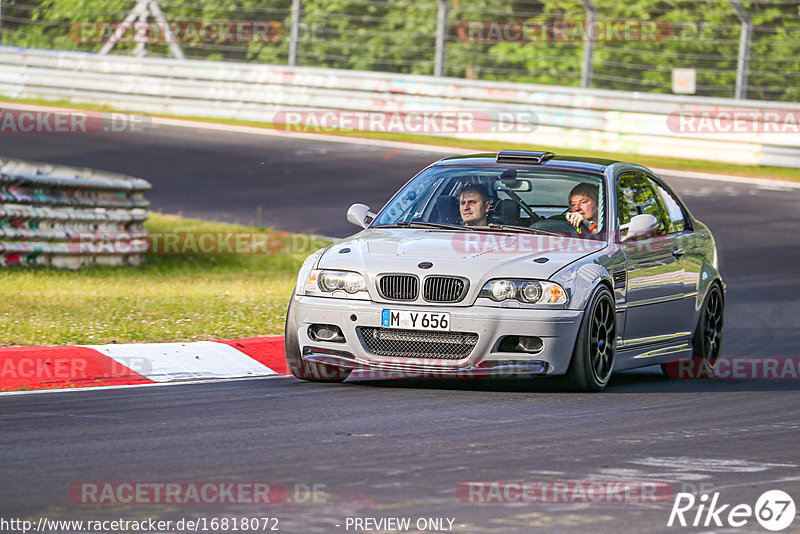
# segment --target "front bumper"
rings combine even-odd
[[[583,311],[552,309],[506,308],[475,305],[469,307],[404,305],[311,296],[295,296],[292,308],[302,357],[307,360],[347,369],[433,376],[473,376],[550,375],[564,374],[568,369]],[[371,352],[357,331],[357,327],[381,327],[381,310],[385,309],[450,313],[450,332],[472,332],[478,335],[477,343],[467,356],[459,359],[420,358],[377,355]],[[537,336],[544,342],[541,351],[534,353],[512,352],[499,352],[499,340],[504,336]],[[328,342],[311,339],[307,329],[312,324],[338,325],[344,335],[344,342]]]

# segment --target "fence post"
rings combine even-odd
[[[752,20],[747,12],[738,0],[728,0],[741,23],[740,38],[737,65],[737,70],[734,99],[742,99],[746,98],[747,88],[747,79],[749,63],[750,44],[753,24]]]
[[[594,41],[589,35],[589,31],[596,21],[597,11],[591,0],[580,0],[586,11],[586,23],[585,21],[586,38],[584,42],[581,75],[580,86],[583,88],[589,88],[591,84],[594,46]]]
[[[167,21],[156,0],[137,0],[136,6],[130,11],[121,24],[116,27],[113,34],[104,44],[98,54],[103,55],[108,54],[124,35],[126,29],[130,29],[136,19],[141,23],[145,23],[148,17],[148,13],[152,15],[158,23],[162,25],[166,41],[174,58],[182,60],[186,59],[178,43],[177,37],[172,31]],[[146,42],[138,42],[133,53],[139,57],[146,55]]]
[[[289,66],[297,66],[301,15],[302,8],[301,3],[302,0],[292,0],[291,17],[290,42],[289,44],[288,63]]]
[[[446,34],[447,28],[447,21],[448,7],[447,0],[439,0],[438,10],[435,52],[434,76],[441,77],[443,75],[445,60]]]
[[[157,22],[163,25],[166,39],[168,41],[170,50],[175,59],[183,60],[185,57],[182,50],[178,44],[178,40],[170,28],[167,20],[159,6],[157,0],[150,0],[148,4],[148,9]]]

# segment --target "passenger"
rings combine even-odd
[[[460,215],[465,226],[486,226],[488,223],[489,197],[488,191],[485,186],[478,184],[471,184],[463,187],[458,196],[459,202]]]
[[[598,233],[598,191],[597,186],[585,183],[580,183],[571,190],[569,197],[569,206],[570,212],[566,214],[567,221],[581,234],[581,224],[584,223],[585,227],[593,234]]]

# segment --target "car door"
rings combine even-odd
[[[670,220],[666,208],[655,187],[655,183],[641,172],[628,172],[619,176],[617,190],[617,211],[620,228],[628,223],[632,217],[638,214],[649,214],[655,217],[659,225],[653,234],[626,241],[621,245],[626,258],[626,318],[623,336],[623,347],[630,348],[641,345],[667,343],[687,337],[689,333],[685,327],[686,319],[692,316],[691,304],[685,297],[683,259],[674,237],[670,232]]]
[[[705,259],[701,242],[699,244],[692,225],[692,220],[685,208],[668,187],[655,177],[648,175],[648,180],[665,207],[667,222],[667,227],[673,252],[681,266],[681,270],[683,277],[683,297],[685,301],[680,308],[687,311],[679,317],[679,331],[685,332],[694,331],[696,324],[694,309],[697,296],[700,273]]]

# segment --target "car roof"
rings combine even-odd
[[[497,161],[498,153],[477,153],[474,154],[451,156],[442,159],[432,164],[432,166],[463,165],[467,164],[474,165],[485,165],[506,167],[510,165],[519,168],[524,167],[557,168],[590,172],[603,173],[608,166],[617,163],[623,163],[617,160],[579,156],[559,155],[553,155],[539,163],[527,163],[522,161],[513,163]],[[549,153],[537,153],[541,154],[551,154]]]

